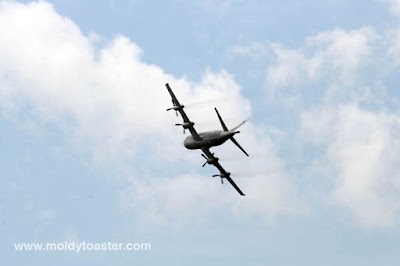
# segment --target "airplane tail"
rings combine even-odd
[[[222,127],[224,131],[229,132],[233,133],[232,134],[230,138],[231,141],[244,153],[248,156],[249,156],[248,154],[240,145],[234,138],[233,136],[238,133],[240,133],[240,131],[235,131],[240,127],[245,123],[246,123],[248,119],[245,120],[235,127],[229,131],[225,124],[216,107],[215,110],[216,112]]]
[[[221,117],[217,109],[218,108],[214,108],[216,112],[220,122],[224,131],[229,131]]]
[[[238,125],[230,130],[231,131],[235,131],[249,120],[250,119],[247,119],[243,121]]]
[[[249,155],[240,145],[233,137],[233,136],[229,139],[245,154],[245,155],[249,157]]]

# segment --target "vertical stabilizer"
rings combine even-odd
[[[215,110],[219,119],[220,122],[224,131],[229,131],[221,117],[216,107]]]

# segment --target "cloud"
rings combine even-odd
[[[285,133],[296,138],[300,129],[300,135],[297,139],[304,145],[313,158],[315,165],[323,165],[321,176],[334,183],[327,193],[330,202],[349,211],[355,222],[365,227],[390,227],[399,223],[399,183],[398,158],[393,154],[398,154],[399,142],[398,90],[386,81],[397,73],[400,63],[400,48],[399,27],[388,28],[380,32],[370,27],[347,30],[338,28],[306,37],[302,46],[290,49],[279,43],[268,44],[268,58],[271,62],[266,71],[266,89],[269,101],[288,110],[291,121],[299,119],[300,128],[295,128]],[[236,54],[254,56],[255,44],[247,47],[240,47]],[[315,145],[309,147],[309,142]]]
[[[216,149],[223,165],[231,172],[235,181],[245,193],[246,197],[240,197],[234,189],[225,181],[223,186],[218,178],[211,178],[211,174],[216,173],[215,169],[209,165],[205,170],[214,169],[209,175],[185,174],[173,179],[165,177],[158,179],[151,179],[143,180],[131,179],[131,184],[120,194],[125,206],[130,206],[134,209],[142,209],[145,217],[149,220],[162,224],[170,222],[185,222],[189,221],[201,223],[207,215],[215,214],[222,210],[230,210],[237,218],[250,217],[263,221],[269,224],[275,222],[279,215],[284,214],[298,215],[304,213],[307,209],[286,171],[283,164],[276,154],[273,144],[269,138],[265,136],[263,132],[250,125],[248,129],[243,129],[243,138],[237,137],[238,141],[250,152],[251,159],[239,159],[246,158],[236,147],[232,152],[233,144],[227,143],[225,147]],[[195,208],[195,212],[187,211]],[[204,162],[198,161],[197,166]]]
[[[221,206],[233,206],[231,211],[249,209],[252,215],[267,219],[272,216],[293,211],[297,205],[296,191],[283,169],[274,177],[267,173],[265,177],[237,181],[250,196],[242,203],[230,204],[241,199],[227,184],[223,193],[217,181],[207,176],[199,177],[198,173],[187,175],[176,173],[171,169],[180,169],[183,163],[197,167],[201,164],[200,153],[186,151],[182,145],[183,137],[173,125],[179,121],[172,112],[164,112],[170,105],[170,99],[164,85],[168,81],[181,101],[189,106],[218,99],[226,99],[217,105],[227,124],[232,126],[251,115],[251,107],[249,101],[241,95],[241,88],[225,70],[216,73],[206,70],[199,82],[178,78],[164,72],[161,67],[141,62],[142,49],[126,37],[118,36],[109,41],[84,35],[73,21],[58,14],[48,2],[41,1],[24,4],[8,1],[1,1],[0,7],[0,108],[4,115],[22,124],[27,117],[39,125],[55,125],[63,131],[69,143],[88,151],[98,163],[110,163],[122,168],[123,178],[129,181],[131,185],[123,194],[123,198],[133,200],[141,206],[137,211],[142,211],[146,217],[167,221],[184,208],[189,211],[182,213],[188,216],[193,215],[199,210],[212,210]],[[267,153],[278,165],[280,161],[267,134],[249,122],[238,139],[251,154]],[[187,108],[188,113],[200,131],[220,127],[211,106],[203,109]],[[265,174],[265,161],[256,161],[250,166],[260,174]],[[250,168],[247,160],[233,165],[232,170],[245,172]],[[234,147],[229,146],[216,150],[218,156],[228,155]],[[230,194],[229,198],[222,201],[219,193]],[[130,206],[129,201],[121,200],[126,206]],[[210,199],[219,203],[210,203]]]
[[[383,110],[377,112],[369,111],[361,108],[356,104],[347,104],[329,108],[322,107],[302,113],[302,131],[305,136],[314,143],[325,146],[327,151],[321,163],[325,162],[325,171],[329,177],[334,178],[334,187],[330,194],[330,198],[333,203],[348,208],[356,222],[367,227],[383,227],[395,225],[398,221],[398,214],[400,210],[400,174],[398,166],[398,155],[400,151],[400,130],[399,117],[387,111]]]
[[[184,175],[173,178],[167,178],[156,180],[140,180],[132,179],[132,184],[126,190],[121,193],[121,200],[126,203],[122,204],[129,207],[127,211],[144,209],[142,219],[159,224],[163,224],[170,223],[174,224],[183,222],[186,223],[188,219],[195,222],[203,222],[208,213],[227,205],[228,201],[226,197],[221,197],[221,194],[226,196],[226,193],[218,187],[215,181],[208,177],[195,174]],[[189,211],[195,207],[195,212]]]
[[[384,39],[385,39],[387,43],[386,47],[387,54],[391,59],[389,62],[388,67],[389,65],[388,70],[395,68],[400,65],[400,28],[396,28],[389,30],[386,34]]]
[[[301,87],[310,82],[326,81],[346,85],[353,83],[357,76],[372,59],[374,52],[377,35],[373,29],[369,28],[359,28],[361,29],[347,31],[342,29],[336,29],[329,31],[320,33],[306,38],[304,46],[300,49],[288,49],[279,44],[272,44],[271,48],[275,63],[268,67],[266,79],[266,88],[271,96],[283,90],[296,90]]]
[[[400,14],[400,1],[398,0],[380,0],[383,2],[387,3],[389,7],[389,11],[393,14],[397,16],[399,16]]]
[[[248,44],[236,44],[229,48],[228,52],[229,56],[236,57],[250,57],[252,60],[256,60],[264,57],[270,54],[271,50],[271,44],[269,43],[256,42],[252,42]]]

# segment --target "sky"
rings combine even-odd
[[[74,0],[36,1],[16,1],[0,0],[0,256],[3,263],[18,265],[124,265],[128,264],[153,265],[328,265],[398,265],[400,261],[400,167],[400,87],[400,0],[392,0],[258,1],[227,0],[165,1],[121,0],[78,1]],[[251,156],[247,157],[231,143],[212,149],[246,196],[241,198],[232,187],[211,176],[217,172],[212,166],[200,167],[204,162],[200,152],[184,149],[182,129],[173,125],[182,121],[172,113],[164,110],[172,105],[165,87],[168,81],[199,132],[221,128],[213,108],[217,107],[229,129],[250,117],[236,138]],[[152,243],[150,252],[109,251],[105,252],[15,252],[14,242],[60,242],[65,241],[87,242]]]

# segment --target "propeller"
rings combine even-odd
[[[221,184],[223,184],[223,178],[229,177],[230,175],[229,171],[228,173],[227,171],[224,175],[224,173],[218,174],[213,175],[212,177],[217,177],[218,175],[221,179]]]
[[[176,115],[178,118],[178,110],[182,109],[186,106],[182,105],[177,105],[172,99],[173,107],[165,109],[167,110],[165,111],[175,110]]]
[[[208,158],[203,154],[201,154],[202,157],[206,159],[206,162],[201,166],[203,167],[207,164],[213,164],[219,160],[219,158],[212,156],[214,157]],[[214,153],[211,154],[214,155]]]
[[[178,118],[178,109],[180,109],[182,107],[183,109],[183,106],[175,106],[167,109],[166,110],[166,111],[175,110],[176,115]]]
[[[177,123],[177,124],[174,125],[177,126],[182,126],[183,128],[183,134],[185,134],[185,129],[187,129],[193,126],[195,124],[192,122],[186,122],[182,124]]]
[[[220,176],[221,180],[221,184],[223,184],[223,177],[222,176],[217,174],[218,175],[213,175],[213,177],[215,177]]]
[[[203,154],[201,154],[203,158],[204,157],[206,160],[206,161],[202,166],[202,167],[206,167],[204,166],[209,162],[207,160],[209,159]]]
[[[175,126],[182,126],[183,128],[183,134],[185,134],[185,130],[186,130],[184,126],[182,125],[184,124],[175,124]]]

